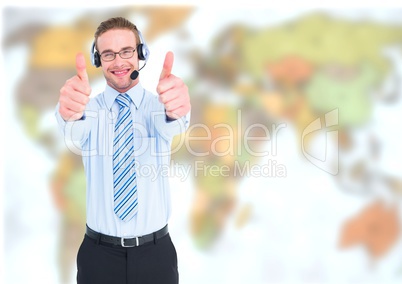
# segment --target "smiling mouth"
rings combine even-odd
[[[118,77],[122,77],[129,73],[130,69],[126,69],[122,70],[117,70],[111,71],[111,73]]]

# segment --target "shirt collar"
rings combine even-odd
[[[136,85],[126,92],[130,97],[136,108],[137,109],[139,108],[143,99],[144,94],[144,90],[140,83],[137,83]],[[108,85],[107,84],[104,93],[104,97],[106,104],[107,107],[110,111],[112,108],[112,106],[116,98],[120,93]]]

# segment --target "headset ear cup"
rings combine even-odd
[[[138,57],[139,60],[144,60],[146,59],[143,51],[143,44],[139,44],[137,47]]]
[[[145,65],[149,57],[150,52],[148,47],[140,31],[138,30],[137,30],[139,38],[140,38],[140,44],[138,44],[137,49],[138,55],[138,59],[144,61],[145,61]]]
[[[101,66],[101,62],[99,53],[96,51],[94,54],[94,66],[97,68]]]
[[[96,50],[95,46],[95,42],[93,42],[91,50],[91,61],[92,65],[96,67],[97,68],[101,66],[101,62],[99,53]]]

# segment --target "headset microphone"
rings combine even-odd
[[[139,71],[135,70],[131,73],[130,77],[132,80],[136,80],[139,75]]]
[[[145,67],[146,63],[145,61],[145,63],[139,70],[135,70],[131,73],[130,77],[132,80],[136,80],[139,75],[139,71],[140,71]]]

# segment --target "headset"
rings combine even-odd
[[[150,53],[148,46],[144,40],[144,39],[141,33],[138,29],[136,29],[138,33],[141,43],[137,45],[137,49],[138,57],[139,60],[145,61],[143,66],[137,71],[136,70],[133,72],[137,72],[141,70],[146,64],[148,60]],[[91,64],[97,68],[101,66],[101,61],[99,52],[96,49],[96,45],[95,40],[92,45],[91,52]]]

